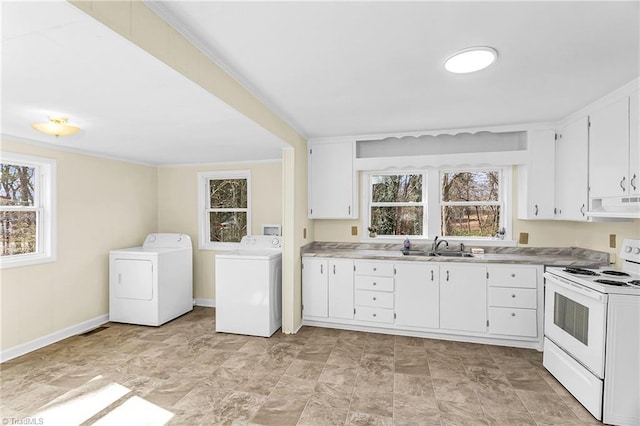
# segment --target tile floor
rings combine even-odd
[[[541,365],[542,353],[532,350],[309,327],[304,327],[295,335],[276,334],[269,339],[214,333],[214,308],[197,308],[192,312],[158,328],[109,323],[105,329],[86,336],[76,336],[0,365],[0,415],[3,419],[44,418],[46,426],[62,418],[61,424],[141,424],[141,418],[152,424],[195,425],[234,424],[289,425],[471,425],[491,424],[506,425],[599,424]]]

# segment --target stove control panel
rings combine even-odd
[[[624,239],[620,253],[620,257],[625,260],[633,262],[640,263],[640,240]]]

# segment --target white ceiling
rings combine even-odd
[[[20,138],[107,156],[156,165],[268,159],[281,159],[281,141],[182,75],[66,2],[2,2],[2,133]],[[57,138],[41,134],[30,127],[32,123],[45,122],[49,114],[66,115],[69,123],[81,127],[81,132],[75,136]]]
[[[640,1],[613,2],[263,2],[155,1],[146,3],[189,38],[306,137],[402,132],[551,121],[561,118],[639,76],[640,50]],[[2,2],[2,133],[40,142],[151,164],[169,164],[280,158],[282,142],[184,77],[66,2]],[[453,52],[472,45],[489,45],[499,50],[498,62],[482,72],[464,75],[447,74],[442,67],[443,59]],[[63,114],[83,130],[78,135],[58,139],[42,135],[29,127],[52,113]]]
[[[208,53],[307,137],[414,131],[549,121],[560,119],[639,76],[640,1],[498,2],[196,2],[149,1],[148,5],[198,43]],[[444,71],[442,61],[456,50],[477,45],[490,45],[499,51],[498,63],[476,74],[456,75]]]

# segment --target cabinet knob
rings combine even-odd
[[[516,277],[516,275],[517,274],[513,273],[512,272],[511,277]]]
[[[374,271],[376,271],[378,269],[374,267],[373,270]]]
[[[376,286],[378,284],[375,282],[373,282],[373,286]]]
[[[514,298],[517,296],[514,294],[511,295],[513,299]]]
[[[514,317],[517,315],[515,313],[511,313],[511,316]]]
[[[375,297],[373,297],[373,301],[376,301],[378,299]]]
[[[378,315],[374,313],[373,316],[374,317],[376,317]]]

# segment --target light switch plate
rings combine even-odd
[[[358,235],[358,227],[356,226],[351,226],[351,235],[354,236]]]
[[[610,234],[609,237],[609,247],[612,248],[616,248],[616,234]]]
[[[529,237],[528,233],[520,233],[519,236],[519,244],[528,244],[528,237]]]

